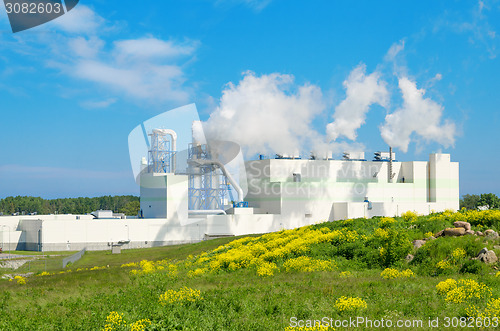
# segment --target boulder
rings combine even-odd
[[[494,263],[498,261],[498,259],[494,251],[483,248],[478,255],[476,259],[480,260],[482,262],[489,264]]]
[[[492,239],[497,239],[499,237],[498,233],[491,229],[489,229],[484,232],[485,236],[486,236]]]
[[[486,247],[482,249],[478,254],[478,256],[482,254],[484,254],[488,252],[488,250]]]
[[[433,236],[429,237],[425,240],[428,241],[434,240],[437,239]]]
[[[477,231],[476,230],[476,235],[479,236],[484,236],[483,232]]]
[[[405,258],[405,260],[409,263],[414,259],[414,255],[410,254],[408,254]]]
[[[444,236],[462,236],[465,234],[466,230],[463,228],[447,228],[445,229],[444,230]]]
[[[471,230],[466,230],[465,235],[475,235],[475,231]]]
[[[467,230],[471,230],[471,226],[469,222],[459,221],[457,221],[452,224],[457,228],[464,228],[467,232]]]
[[[424,245],[427,242],[424,240],[415,240],[414,239],[413,244],[414,249],[417,249]]]
[[[443,235],[444,231],[445,230],[443,230],[439,231],[439,232],[435,234],[436,239],[437,238]]]

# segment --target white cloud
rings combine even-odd
[[[117,99],[115,98],[108,98],[108,99],[97,101],[85,101],[81,103],[81,106],[85,108],[94,109],[99,109],[106,108],[115,103],[116,103]]]
[[[356,140],[357,135],[356,131],[365,123],[366,115],[369,110],[371,105],[376,104],[386,107],[389,101],[389,93],[386,87],[386,83],[380,79],[380,75],[377,71],[369,75],[365,75],[366,69],[366,65],[358,65],[350,74],[343,84],[346,90],[346,98],[335,108],[334,121],[327,125],[327,136],[330,141],[335,140],[340,136],[344,136],[351,140]]]
[[[79,4],[70,11],[49,23],[50,24],[66,32],[73,33],[97,33],[100,28],[105,24],[105,20],[88,7],[82,4]]]
[[[223,92],[219,105],[204,125],[205,132],[208,138],[214,138],[235,141],[244,147],[247,155],[252,155],[256,153],[294,153],[298,151],[306,151],[314,147],[318,135],[311,125],[313,118],[324,110],[325,106],[320,88],[311,84],[295,85],[293,76],[276,73],[258,76],[251,72],[245,72],[242,80],[237,84],[229,83]]]
[[[96,37],[92,37],[88,39],[83,37],[76,37],[68,41],[69,48],[73,51],[73,53],[80,57],[89,58],[95,58],[105,45],[104,41]]]
[[[434,141],[446,147],[452,146],[454,144],[456,132],[455,124],[447,119],[443,124],[441,119],[444,108],[434,101],[429,98],[424,98],[425,90],[417,88],[416,83],[405,77],[399,78],[399,87],[401,91],[403,99],[403,106],[385,117],[385,122],[380,128],[381,134],[386,143],[393,147],[398,147],[401,151],[407,152],[413,133],[427,142]]]
[[[141,58],[159,58],[172,57],[192,54],[196,47],[196,43],[190,42],[183,44],[176,43],[172,41],[165,41],[151,37],[146,38],[117,41],[114,43],[116,52],[121,56],[127,56]]]
[[[458,34],[463,34],[467,35],[469,43],[477,47],[484,48],[486,51],[490,59],[495,59],[498,53],[495,26],[489,23],[489,16],[496,21],[497,19],[493,12],[498,11],[498,7],[493,5],[492,3],[488,5],[486,1],[478,1],[465,17],[465,19],[462,15],[459,17],[451,14],[449,18],[445,19],[442,18],[437,21],[434,28],[434,32],[438,31],[443,28],[448,29]]]
[[[405,39],[401,40],[397,43],[394,43],[390,48],[386,54],[385,59],[387,61],[393,61],[398,54],[402,51],[404,50],[405,44]]]
[[[183,65],[191,59],[199,43],[191,40],[180,42],[172,40],[163,40],[149,36],[141,38],[111,41],[106,41],[100,37],[101,30],[107,30],[111,25],[86,6],[79,5],[65,15],[69,18],[62,20],[55,20],[53,24],[60,30],[76,34],[76,36],[60,34],[49,45],[51,54],[50,59],[46,62],[49,67],[57,68],[67,75],[95,83],[114,92],[124,94],[130,97],[142,99],[152,102],[159,102],[171,101],[177,103],[187,102],[190,88],[184,85],[186,81]],[[61,45],[68,45],[63,50]]]
[[[273,0],[217,0],[215,3],[219,5],[224,4],[242,4],[258,12],[262,10],[269,5],[272,1]]]
[[[140,63],[130,62],[118,64],[111,62],[105,61],[81,59],[67,69],[71,75],[100,84],[107,88],[121,92],[133,97],[144,99],[151,101],[166,101],[185,102],[188,98],[188,93],[183,89],[182,85],[185,81],[183,73],[180,67],[175,65],[166,65],[146,63]]]

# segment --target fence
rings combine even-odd
[[[63,259],[62,266],[64,268],[65,268],[67,264],[76,262],[77,261],[83,256],[86,251],[85,247],[84,249],[83,249],[77,253],[74,254],[68,257]]]

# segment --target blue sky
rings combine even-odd
[[[500,195],[499,162],[499,89],[500,66],[498,62],[500,1],[313,1],[260,0],[172,1],[89,1],[82,0],[75,9],[50,23],[15,34],[11,32],[4,8],[0,4],[0,110],[2,115],[0,135],[0,196],[31,195],[48,198],[126,194],[138,194],[129,159],[127,138],[131,130],[142,122],[175,107],[196,103],[201,119],[224,129],[222,134],[255,148],[254,152],[288,148],[285,142],[280,145],[276,136],[288,138],[303,150],[326,140],[337,154],[345,148],[363,148],[368,158],[374,151],[387,149],[388,143],[394,144],[399,161],[426,160],[431,152],[448,152],[460,165],[461,194],[492,192]],[[267,132],[252,137],[253,125]]]

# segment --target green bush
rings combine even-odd
[[[484,263],[481,262],[477,260],[467,260],[461,267],[459,271],[461,273],[479,274],[483,274],[485,270],[484,267]]]
[[[391,266],[403,259],[411,252],[412,248],[412,244],[409,239],[407,233],[390,229],[388,231],[389,233],[387,238],[383,241],[381,250],[380,251],[380,264],[385,267]]]

